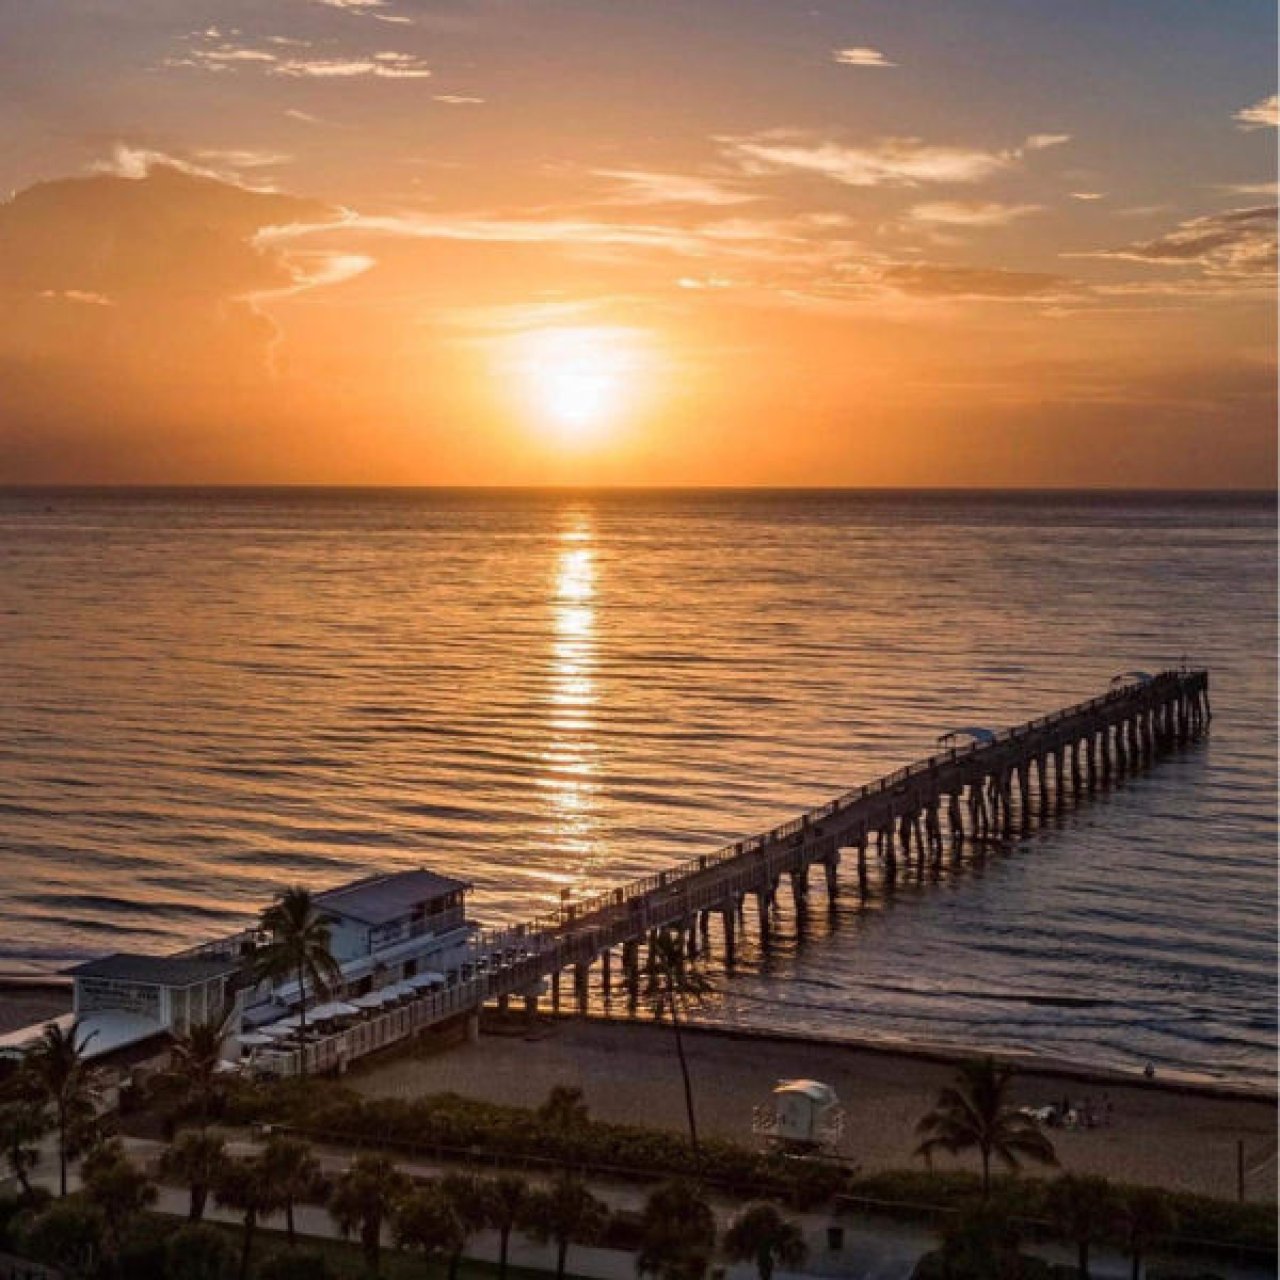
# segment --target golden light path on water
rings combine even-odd
[[[556,877],[563,892],[569,891],[597,854],[599,835],[596,819],[596,745],[593,740],[595,699],[595,557],[591,516],[586,510],[570,510],[565,516],[556,547],[551,594],[553,629],[551,641],[551,688],[548,710],[548,745],[541,757],[546,768],[538,783],[549,790],[555,817],[555,844],[563,869]]]

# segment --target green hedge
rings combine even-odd
[[[537,1163],[567,1164],[659,1179],[697,1173],[691,1143],[677,1132],[592,1121],[569,1134],[545,1123],[535,1111],[444,1094],[418,1099],[367,1099],[339,1086],[310,1081],[304,1091],[294,1082],[240,1089],[230,1102],[227,1115],[233,1122],[281,1124],[311,1136],[424,1154],[438,1153]],[[717,1138],[702,1141],[701,1175],[730,1193],[744,1196],[774,1194],[801,1208],[826,1201],[848,1184],[848,1170],[838,1163],[794,1160],[777,1154],[763,1154]]]

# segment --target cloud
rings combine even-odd
[[[1019,147],[998,151],[926,143],[918,138],[884,138],[867,147],[828,141],[811,141],[792,135],[772,133],[739,138],[725,137],[718,140],[747,173],[763,175],[791,172],[817,175],[848,186],[862,187],[976,183],[1013,167],[1028,152],[1066,141],[1066,135],[1032,135]]]
[[[1095,251],[1077,256],[1117,259],[1163,265],[1197,267],[1212,275],[1238,277],[1271,275],[1276,268],[1277,251],[1276,206],[1255,206],[1186,220],[1162,236],[1113,249]]]
[[[1106,198],[1105,193],[1090,191],[1078,191],[1070,193],[1072,199],[1088,202],[1098,201]]]
[[[879,273],[879,280],[900,292],[915,296],[933,298],[980,298],[1005,300],[1041,299],[1060,293],[1068,282],[1064,277],[1047,273],[1025,272],[919,263],[890,266]]]
[[[1029,136],[1024,143],[1024,149],[1028,151],[1039,151],[1066,144],[1071,141],[1072,135],[1063,133],[1038,133]]]
[[[338,79],[369,78],[403,80],[425,79],[433,75],[430,67],[416,55],[394,50],[347,56],[319,57],[288,51],[310,47],[308,42],[278,37],[269,38],[272,49],[230,41],[216,28],[209,28],[197,35],[198,44],[181,57],[167,59],[162,65],[172,68],[194,68],[217,73],[224,73],[255,69],[270,75],[294,78]]]
[[[387,0],[315,0],[320,4],[328,7],[394,24],[409,25],[413,23],[413,19],[407,16],[393,14],[384,12],[388,7]]]
[[[1013,221],[1042,211],[1043,206],[1032,204],[1009,205],[996,202],[933,202],[914,206],[907,215],[911,221],[932,225],[979,228],[1007,225]]]
[[[898,64],[889,60],[882,52],[874,48],[865,46],[855,46],[834,50],[832,56],[833,60],[840,65],[867,68],[895,68]]]
[[[709,206],[730,206],[756,201],[760,196],[738,190],[718,180],[701,177],[648,171],[603,169],[594,171],[596,175],[614,180],[621,188],[610,202],[621,204],[685,204]]]
[[[1242,129],[1249,130],[1269,127],[1273,128],[1280,125],[1280,98],[1275,93],[1235,112],[1233,117]]]
[[[482,105],[487,101],[483,98],[476,96],[453,94],[437,94],[432,97],[432,101],[451,106],[463,106]]]
[[[278,61],[271,73],[283,76],[328,79],[348,79],[360,77],[391,79],[423,79],[431,76],[432,72],[421,60],[409,54],[388,51],[375,53],[370,57],[332,58],[292,58]]]

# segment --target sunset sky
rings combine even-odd
[[[0,5],[0,482],[1265,487],[1275,478],[1275,12],[1272,0],[816,0],[44,0]]]

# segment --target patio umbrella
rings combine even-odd
[[[432,971],[417,974],[407,980],[405,984],[416,991],[445,985],[446,979],[444,974]]]
[[[275,1036],[260,1032],[241,1033],[237,1038],[239,1046],[251,1048],[261,1047],[275,1043]]]

